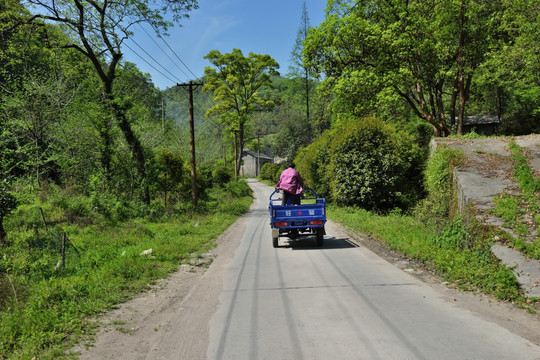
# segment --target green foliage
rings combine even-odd
[[[338,130],[328,130],[311,144],[300,150],[295,160],[297,170],[299,171],[305,183],[315,191],[320,197],[331,197],[331,178],[332,174],[330,170],[331,159],[330,156],[330,148],[335,135]]]
[[[452,175],[454,167],[460,164],[463,159],[462,151],[445,147],[439,147],[429,158],[424,171],[424,186],[428,196],[416,206],[415,213],[416,217],[425,222],[434,222],[444,223],[449,216],[450,205],[453,198],[453,192]]]
[[[540,192],[540,178],[535,178],[533,174],[527,158],[523,152],[523,150],[514,142],[509,143],[509,147],[512,153],[512,158],[515,164],[514,171],[519,183],[520,188],[523,193],[527,194],[531,194],[536,192]]]
[[[281,172],[286,168],[286,164],[284,163],[277,163],[273,164],[269,163],[264,163],[261,169],[260,177],[264,180],[267,180],[274,183],[277,183],[279,179]]]
[[[505,221],[504,225],[515,232],[517,236],[509,236],[503,233],[503,237],[516,249],[531,258],[540,259],[540,243],[538,229],[535,234],[531,231],[540,224],[540,205],[538,201],[538,195],[540,191],[540,178],[534,176],[531,168],[528,163],[528,158],[524,153],[522,148],[512,141],[509,145],[511,151],[514,164],[514,171],[521,193],[517,195],[512,195],[505,193],[493,198],[495,208],[491,212],[501,218]]]
[[[492,114],[503,115],[505,128],[511,131],[533,131],[538,128],[538,118],[540,61],[535,49],[539,36],[540,11],[535,0],[483,2],[471,1],[435,1],[405,2],[334,0],[328,2],[325,20],[311,31],[304,44],[303,56],[310,70],[324,73],[323,92],[334,94],[331,108],[335,114],[345,113],[357,116],[376,115],[386,119],[400,117],[421,119],[433,125],[437,135],[448,134],[460,112],[465,115]],[[455,130],[462,130],[458,123]]]
[[[462,249],[470,247],[472,241],[471,237],[466,228],[465,224],[463,220],[460,216],[456,216],[443,230],[441,234],[436,236],[432,238],[433,245],[445,249]]]
[[[248,209],[252,201],[247,183],[236,183],[228,190],[217,188],[211,189],[208,199],[200,203],[199,208],[193,211],[160,218],[153,222],[144,217],[115,224],[96,218],[96,224],[83,227],[67,223],[68,215],[62,210],[76,207],[66,197],[55,195],[42,204],[49,224],[47,232],[41,222],[36,206],[22,205],[9,218],[10,244],[2,248],[0,260],[0,355],[12,359],[27,359],[39,354],[39,358],[48,359],[63,356],[65,350],[81,338],[81,334],[90,333],[95,326],[90,319],[115,305],[149,288],[151,284],[175,270],[179,264],[188,262],[206,252],[213,246],[214,239]],[[61,267],[61,242],[57,231],[66,231],[69,241],[66,251],[65,267]],[[152,256],[141,256],[142,251],[152,248]],[[239,193],[249,195],[239,197]]]
[[[406,175],[415,157],[420,156],[420,151],[409,135],[399,131],[394,127],[374,118],[366,118],[359,121],[352,121],[348,123],[346,128],[335,137],[331,148],[332,194],[333,199],[339,204],[353,206],[358,206],[370,209],[389,209],[403,204],[402,198],[403,192],[409,190],[401,186],[407,182]]]
[[[524,303],[518,284],[511,270],[507,268],[492,256],[490,250],[490,243],[480,239],[491,235],[479,233],[470,233],[464,229],[462,220],[458,219],[451,224],[442,235],[438,235],[438,230],[434,227],[421,222],[410,216],[394,213],[383,216],[362,209],[330,207],[328,211],[329,218],[342,224],[360,233],[366,234],[428,267],[449,281],[454,283],[464,290],[475,290],[479,289],[500,299]],[[469,240],[473,237],[477,239],[474,244],[470,244]]]
[[[223,186],[228,183],[232,179],[233,175],[231,170],[230,167],[229,167],[222,165],[223,166],[218,166],[213,170],[212,175],[213,185],[219,186]]]
[[[297,167],[307,184],[322,196],[329,196],[339,204],[364,207],[370,209],[390,209],[397,206],[408,207],[416,196],[416,183],[414,173],[418,173],[423,155],[412,136],[392,125],[375,118],[365,118],[360,120],[344,120],[331,131],[326,132],[312,144],[300,151],[296,159]]]
[[[217,50],[210,51],[205,57],[214,67],[205,67],[206,84],[202,87],[204,91],[213,91],[215,105],[207,110],[206,117],[214,115],[219,117],[221,122],[229,127],[230,131],[238,134],[238,153],[242,155],[244,148],[244,135],[246,125],[255,111],[269,109],[274,106],[274,101],[261,95],[261,90],[271,86],[272,80],[271,76],[277,76],[279,65],[273,58],[268,55],[249,53],[247,57],[238,49],[233,49],[231,53],[222,54]],[[240,162],[237,162],[235,172],[237,177],[240,171]]]
[[[232,181],[226,184],[225,189],[227,191],[236,197],[240,197],[251,196],[252,193],[251,189],[245,181],[239,180],[241,181]]]
[[[184,162],[178,153],[174,153],[169,150],[164,149],[157,156],[153,165],[152,174],[154,178],[155,190],[164,194],[165,202],[167,204],[167,197],[168,193],[178,191],[182,182],[182,178],[184,174]]]

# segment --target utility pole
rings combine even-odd
[[[193,93],[193,86],[202,86],[202,83],[194,83],[190,80],[188,84],[177,84],[177,86],[188,87],[189,97],[189,106],[190,128],[190,137],[191,159],[191,166],[192,188],[192,205],[195,207],[197,204],[197,198],[196,175],[196,169],[195,146],[194,124]]]
[[[258,178],[260,171],[260,135],[261,134],[257,133],[257,145],[258,151],[257,158],[256,171],[256,175]]]
[[[164,103],[164,99],[162,96],[162,105],[161,103],[162,107],[162,129],[164,133],[165,131],[165,116]]]
[[[238,130],[233,130],[234,134],[234,159],[235,165],[234,163],[235,168],[234,171],[235,177],[235,181],[238,181],[238,171],[237,173],[239,159],[238,158],[238,147],[237,142]]]

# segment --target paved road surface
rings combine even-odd
[[[327,233],[323,248],[317,248],[313,239],[290,244],[281,237],[279,249],[272,248],[266,200],[273,189],[257,183],[252,183],[255,193],[255,205],[235,256],[225,269],[223,291],[220,296],[220,304],[211,322],[208,358],[213,359],[482,359],[540,359],[540,348],[500,327],[479,319],[441,298],[437,292],[363,248],[355,246],[340,234]]]
[[[218,256],[202,277],[198,278],[187,295],[179,286],[186,281],[172,278],[167,288],[155,293],[155,298],[145,297],[125,306],[139,319],[135,331],[129,334],[110,331],[99,336],[94,347],[82,354],[83,359],[215,359],[246,360],[267,359],[271,360],[358,359],[453,359],[540,359],[540,347],[494,323],[482,319],[470,311],[459,307],[440,292],[387,262],[364,247],[355,245],[337,226],[328,225],[324,247],[315,247],[315,239],[309,239],[290,244],[280,237],[280,248],[273,249],[267,207],[271,188],[256,182],[249,182],[254,190],[255,200],[250,212],[229,230],[220,241]]]

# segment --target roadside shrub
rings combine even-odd
[[[252,193],[251,189],[245,181],[239,180],[241,181],[233,181],[226,184],[225,189],[230,193],[237,197],[239,197],[250,196]]]
[[[426,223],[445,223],[449,215],[450,205],[452,197],[452,178],[453,168],[461,163],[464,157],[462,151],[457,149],[451,149],[447,147],[439,147],[429,158],[424,171],[424,186],[428,196],[420,202],[415,208],[414,213],[416,218]]]
[[[298,154],[295,160],[296,168],[300,173],[303,178],[305,184],[312,188],[320,197],[330,197],[331,193],[330,186],[330,156],[329,149],[336,132],[335,130],[328,130],[320,137],[311,144],[299,150]]]
[[[411,193],[411,189],[407,187],[408,181],[407,176],[411,171],[412,166],[420,162],[416,160],[421,157],[421,150],[415,143],[411,135],[377,118],[365,118],[360,120],[351,119],[333,139],[330,151],[330,162],[332,199],[340,205],[351,206],[358,206],[368,209],[382,210],[406,206],[410,201],[406,199]]]
[[[267,180],[273,182],[277,182],[282,171],[286,168],[286,164],[284,163],[276,163],[274,164],[266,163],[262,166],[260,175],[263,180]]]
[[[151,164],[150,169],[150,180],[154,191],[162,194],[166,205],[169,200],[169,194],[171,194],[174,201],[174,193],[178,192],[182,185],[182,180],[186,171],[186,167],[180,155],[165,149],[159,153]]]
[[[437,247],[445,249],[463,249],[469,247],[471,244],[471,236],[467,230],[465,224],[463,220],[460,216],[456,216],[443,230],[441,234],[432,238],[432,243]]]
[[[228,167],[223,165],[218,165],[212,172],[212,179],[213,185],[218,186],[223,186],[231,180],[233,173],[232,175],[232,171],[233,170]]]
[[[260,175],[260,177],[264,180],[273,180],[273,164],[269,163],[264,163],[261,168]]]

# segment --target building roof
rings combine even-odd
[[[258,156],[262,159],[274,160],[272,159],[274,158],[262,152],[259,155],[259,153],[248,150],[244,150],[243,155],[243,157],[248,155],[257,158]]]
[[[495,124],[499,124],[500,120],[498,116],[496,115],[478,115],[476,116],[468,116],[464,117],[463,124],[464,125],[482,125]]]

